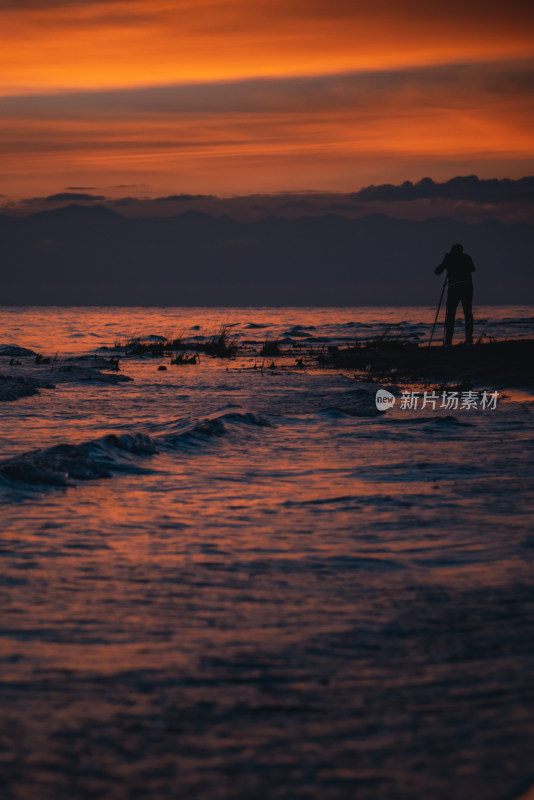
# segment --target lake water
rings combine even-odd
[[[310,351],[385,334],[426,342],[433,322],[434,308],[193,308],[1,308],[0,340],[61,358],[99,353],[134,336],[182,336],[201,343],[226,323],[242,348],[234,360],[201,357],[199,365],[171,366],[168,357],[121,358],[121,374],[134,379],[120,384],[74,381],[0,406],[0,459],[19,459],[18,479],[0,472],[0,776],[5,798],[51,800],[79,798],[238,798],[501,800],[532,797],[534,729],[533,554],[534,397],[530,391],[487,385],[487,392],[499,391],[496,408],[395,408],[380,414],[373,405],[375,387],[349,373],[317,368],[308,361]],[[478,308],[475,337],[512,338],[533,336],[534,307]],[[266,339],[277,339],[293,353],[271,370],[257,352]],[[15,367],[0,356],[0,374],[36,374],[32,358]],[[298,369],[295,353],[309,366]],[[79,477],[67,476],[74,463]]]

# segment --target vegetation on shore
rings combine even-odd
[[[194,341],[188,341],[185,337],[184,331],[178,334],[169,334],[162,336],[152,335],[148,336],[134,335],[129,336],[125,341],[116,340],[113,350],[123,350],[125,356],[141,356],[162,357],[185,352],[200,353],[219,358],[233,358],[238,354],[240,347],[231,334],[233,324],[225,323],[204,342]],[[181,359],[177,357],[171,363],[197,363],[197,359],[189,359],[185,357]]]

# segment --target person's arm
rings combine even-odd
[[[435,273],[436,275],[440,275],[446,268],[446,266],[445,259],[439,266],[435,268]]]
[[[470,271],[473,272],[475,271],[475,266],[473,261],[471,257],[469,256],[470,267]]]

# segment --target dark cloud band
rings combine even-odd
[[[525,177],[517,180],[503,179],[480,179],[475,175],[461,177],[457,177],[442,183],[435,182],[429,178],[425,178],[415,184],[408,180],[401,185],[394,185],[386,184],[378,186],[368,186],[349,196],[352,200],[358,202],[378,201],[383,202],[405,202],[426,199],[444,199],[465,201],[483,204],[494,203],[518,203],[530,205],[534,205],[534,177]]]
[[[299,113],[304,111],[369,108],[375,109],[396,98],[411,104],[431,96],[433,105],[439,105],[441,98],[448,104],[452,96],[457,106],[470,105],[473,95],[513,99],[534,93],[534,61],[481,64],[461,64],[400,70],[347,73],[328,75],[198,83],[125,89],[10,96],[0,98],[0,111],[5,115],[24,118],[73,117],[101,115],[156,114],[213,114],[287,112]]]

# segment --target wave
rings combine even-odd
[[[377,409],[375,397],[376,397],[376,389],[370,391],[363,388],[353,389],[350,393],[350,397],[345,400],[342,405],[329,407],[324,409],[320,412],[322,416],[329,417],[333,419],[345,417],[376,417],[385,414]]]
[[[394,417],[387,417],[384,413],[381,417],[387,425],[396,426],[422,426],[426,430],[431,430],[435,428],[473,427],[475,423],[463,421],[452,415],[436,416],[421,415],[417,417],[408,417],[404,418]]]
[[[54,384],[43,380],[30,377],[26,378],[22,376],[0,375],[0,402],[8,402],[31,396],[38,394],[41,388],[51,389],[55,388]]]
[[[145,434],[109,434],[103,437],[80,444],[63,443],[48,448],[29,451],[0,463],[0,475],[10,480],[30,484],[41,484],[53,486],[68,486],[79,480],[86,480],[111,477],[112,472],[126,469],[135,470],[135,466],[125,456],[145,456],[154,454],[157,450],[155,443]]]
[[[180,447],[192,445],[196,446],[217,437],[222,437],[228,433],[228,426],[239,426],[270,427],[271,423],[263,416],[249,412],[226,407],[226,409],[216,412],[201,419],[192,421],[180,420],[165,424],[163,431],[157,438],[158,443],[165,449],[174,449]]]
[[[431,431],[435,429],[463,427],[473,427],[473,423],[459,420],[459,419],[452,415],[444,415],[446,416],[430,418],[424,426],[424,430]]]
[[[115,472],[146,472],[147,468],[138,461],[151,457],[163,450],[174,450],[179,446],[194,444],[198,445],[207,440],[225,435],[229,425],[270,426],[269,422],[261,416],[249,412],[225,409],[195,421],[179,420],[151,427],[160,431],[158,435],[152,435],[142,432],[110,434],[79,444],[62,443],[48,448],[29,451],[0,462],[0,475],[5,481],[44,486],[74,486],[80,481],[110,478]]]

